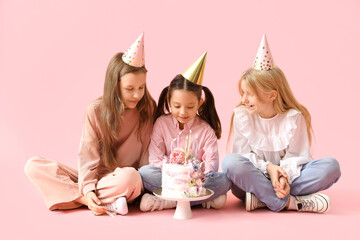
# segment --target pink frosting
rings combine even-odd
[[[182,150],[178,149],[174,149],[170,156],[170,162],[174,164],[184,164],[185,158],[185,154]]]

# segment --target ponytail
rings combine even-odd
[[[155,115],[154,122],[161,116],[165,114],[166,114],[165,110],[166,108],[167,113],[171,112],[168,110],[170,109],[168,103],[167,99],[168,97],[168,93],[169,87],[165,87],[162,91],[159,97],[158,104]]]
[[[202,90],[203,90],[205,95],[205,99],[203,103],[198,110],[198,112],[199,116],[209,124],[213,129],[218,139],[220,139],[222,131],[220,119],[219,119],[215,106],[215,101],[213,95],[209,89],[208,87],[202,86]]]

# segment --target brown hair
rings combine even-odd
[[[139,72],[146,73],[147,71],[145,67],[134,67],[123,62],[122,58],[123,52],[118,53],[111,59],[106,72],[103,95],[101,98],[101,118],[100,127],[103,134],[100,140],[100,151],[106,167],[111,167],[116,166],[117,161],[116,158],[116,148],[115,144],[118,136],[125,107],[121,99],[120,83],[121,77],[128,73],[134,73]],[[156,103],[148,91],[146,85],[144,95],[135,108],[139,111],[139,122],[138,137],[141,141],[141,130],[149,131],[151,135],[154,113],[155,113]]]
[[[158,105],[155,116],[155,120],[162,115],[169,113],[169,107],[168,102],[171,98],[172,91],[177,89],[181,89],[192,92],[196,95],[198,100],[200,101],[203,90],[206,98],[203,103],[198,110],[198,116],[207,122],[213,129],[218,139],[220,139],[222,130],[221,127],[221,123],[216,110],[215,105],[215,101],[213,96],[211,92],[207,87],[195,84],[190,81],[186,80],[181,74],[177,74],[171,82],[169,86],[164,88],[161,93],[159,97]]]
[[[254,92],[257,98],[260,99],[258,94],[258,90],[268,93],[275,90],[278,93],[276,98],[273,103],[275,111],[278,113],[284,113],[291,109],[295,109],[301,112],[305,119],[309,141],[311,146],[312,140],[313,131],[311,123],[311,116],[309,112],[306,107],[300,104],[296,99],[292,91],[284,74],[280,68],[276,67],[272,69],[267,71],[250,68],[245,71],[239,81],[239,90],[241,94],[241,84],[244,80],[248,85]],[[228,144],[232,135],[234,112],[231,119],[230,130],[228,141]],[[237,106],[237,107],[241,105],[241,101]]]

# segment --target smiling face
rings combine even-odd
[[[174,118],[178,121],[180,129],[183,129],[185,124],[196,117],[197,112],[203,101],[201,98],[200,101],[199,101],[195,93],[190,91],[188,91],[181,89],[176,89],[172,91],[170,102],[169,104],[171,109],[171,113]]]
[[[264,92],[259,89],[257,89],[257,93],[252,89],[246,81],[242,80],[241,83],[240,89],[240,93],[242,98],[242,103],[246,108],[249,114],[258,114],[263,118],[269,118],[273,117],[277,114],[275,110],[274,109],[273,102],[277,96],[277,92],[273,91],[269,93]]]
[[[134,72],[132,73],[128,73],[122,76],[120,82],[120,86],[121,100],[123,101],[125,108],[129,108],[131,109],[136,107],[137,103],[141,100],[144,95],[146,82],[146,73],[140,72]]]

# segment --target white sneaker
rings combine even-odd
[[[174,208],[176,207],[176,201],[163,200],[153,195],[146,193],[142,196],[140,204],[140,210],[144,212],[151,211],[167,209]]]
[[[226,202],[227,196],[228,195],[224,194],[210,201],[202,203],[202,207],[207,209],[211,208],[215,209],[219,209],[223,207],[224,206]]]
[[[266,204],[262,202],[253,194],[249,192],[246,192],[245,204],[246,206],[246,211],[251,211],[259,208],[263,208],[266,207]]]
[[[324,213],[329,210],[330,206],[330,201],[329,197],[324,194],[318,193],[314,193],[316,194],[312,194],[304,196],[295,196],[295,201],[297,208],[298,211],[303,212],[307,212]]]
[[[110,204],[105,204],[106,207],[108,207],[107,214],[114,217],[116,214],[125,215],[128,213],[128,208],[127,204],[126,199],[125,197],[120,197],[114,202]]]

